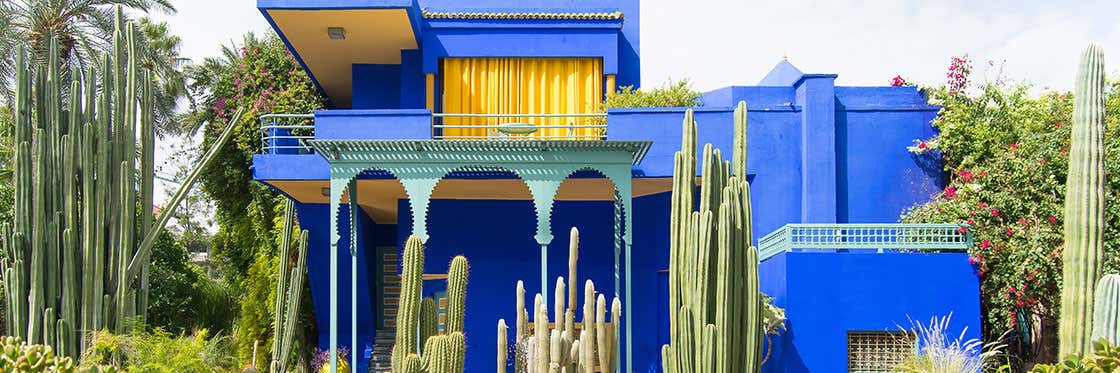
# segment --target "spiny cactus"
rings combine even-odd
[[[506,373],[507,362],[508,358],[508,347],[507,343],[508,339],[508,328],[504,320],[499,319],[497,326],[497,358],[496,373]]]
[[[467,259],[462,256],[456,256],[449,265],[446,294],[447,292],[447,308],[446,329],[448,333],[457,332],[462,332],[464,320],[466,289],[469,266]]]
[[[465,257],[457,256],[452,260],[449,270],[447,291],[448,297],[447,334],[438,334],[433,330],[435,303],[429,298],[421,299],[424,259],[424,250],[423,241],[417,236],[410,236],[406,242],[402,260],[401,283],[401,291],[396,323],[396,339],[392,350],[391,363],[394,372],[435,373],[461,373],[465,367],[465,337],[463,333],[463,316],[465,312],[465,304],[467,277],[469,270],[469,263]]]
[[[741,101],[735,109],[734,150],[733,162],[723,161],[720,151],[706,144],[701,161],[702,169],[698,212],[694,210],[696,163],[696,124],[691,110],[686,112],[682,130],[682,149],[676,153],[670,222],[670,344],[662,347],[663,371],[670,373],[685,372],[759,372],[763,331],[761,294],[759,289],[757,249],[751,246],[751,216],[749,186],[746,181],[746,104]]]
[[[0,228],[7,256],[3,268],[7,305],[5,311],[10,333],[31,343],[50,345],[63,356],[78,357],[83,345],[79,331],[108,329],[121,332],[130,324],[125,320],[145,316],[148,286],[147,271],[151,249],[179,202],[232,133],[229,125],[168,203],[157,221],[153,222],[152,209],[154,154],[152,79],[141,67],[136,26],[125,22],[121,8],[117,9],[112,48],[86,70],[59,71],[58,41],[52,38],[47,47],[47,59],[43,65],[31,66],[23,49],[16,52],[13,111],[15,153],[13,157],[14,215],[10,226]]]
[[[270,367],[271,372],[287,372],[292,353],[296,326],[298,322],[298,313],[302,298],[303,283],[306,269],[306,257],[308,245],[308,230],[301,231],[298,242],[297,263],[290,271],[290,276],[286,267],[288,260],[288,255],[294,222],[294,209],[292,200],[288,200],[285,204],[285,215],[281,243],[279,247],[280,257],[278,268],[278,281],[275,305],[273,346]]]
[[[1069,171],[1067,179],[1064,218],[1065,246],[1063,252],[1063,281],[1059,325],[1059,357],[1072,354],[1083,355],[1091,352],[1090,331],[1088,327],[1093,319],[1092,296],[1100,271],[1100,260],[1103,254],[1104,212],[1105,208],[1104,131],[1104,100],[1105,72],[1103,52],[1097,44],[1090,44],[1082,54],[1075,85],[1073,123],[1069,156]]]
[[[1093,326],[1091,337],[1094,341],[1103,338],[1113,345],[1120,345],[1120,274],[1107,274],[1097,283],[1094,295]]]
[[[517,330],[514,343],[515,353],[513,365],[517,373],[547,373],[556,372],[573,373],[612,372],[617,365],[618,329],[621,313],[621,300],[614,298],[608,320],[605,295],[597,294],[592,280],[587,280],[584,287],[584,302],[582,308],[582,323],[576,319],[576,309],[578,302],[578,287],[572,279],[577,278],[578,246],[578,229],[572,228],[570,238],[568,286],[562,277],[558,278],[554,290],[555,295],[554,312],[551,326],[548,311],[541,294],[536,294],[533,309],[534,321],[533,330],[529,329],[523,281],[517,282],[516,301]],[[499,371],[504,371],[507,355],[505,354],[507,339],[504,319],[500,319],[498,336],[499,352],[498,359]]]
[[[424,297],[421,302],[420,308],[419,329],[419,336],[420,340],[426,341],[432,336],[439,334],[439,326],[438,311],[435,300],[431,297]],[[427,345],[425,344],[419,354],[423,354]]]

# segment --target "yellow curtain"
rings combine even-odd
[[[443,90],[442,111],[448,113],[491,114],[566,114],[599,112],[602,98],[602,60],[593,58],[445,58],[443,62],[442,85]],[[495,125],[512,122],[531,123],[538,125],[586,125],[603,122],[592,118],[443,118],[443,125]],[[593,128],[579,128],[572,130],[561,128],[557,129],[541,129],[531,136],[594,136],[603,132]],[[458,129],[444,128],[443,133],[448,139],[464,136],[487,137],[490,130],[469,128]]]

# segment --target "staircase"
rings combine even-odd
[[[392,348],[395,341],[395,331],[390,329],[376,330],[375,337],[372,349],[368,372],[373,373],[391,372],[391,358]]]

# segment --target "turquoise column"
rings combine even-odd
[[[357,177],[354,177],[349,184],[350,234],[351,276],[351,343],[350,347],[351,355],[351,369],[356,369],[359,352],[357,340],[358,331],[357,322],[357,264],[358,238],[360,215],[359,216],[360,207],[358,201]]]
[[[518,174],[527,185],[532,195],[536,216],[537,230],[534,238],[540,247],[541,267],[541,295],[545,304],[549,304],[548,295],[548,253],[548,247],[553,238],[551,231],[551,216],[553,203],[556,192],[566,175],[560,170],[550,170],[553,172],[541,172],[545,170],[538,169],[534,170],[523,170]]]
[[[632,324],[628,319],[632,314],[632,212],[632,202],[631,169],[630,165],[611,167],[605,175],[615,184],[616,229],[615,278],[616,286],[615,295],[619,297],[619,255],[618,250],[622,250],[624,258],[624,285],[623,300],[626,319],[620,317],[620,321],[624,323],[626,349],[625,350],[625,366],[627,371],[632,371],[632,355],[633,351],[632,334]],[[621,372],[623,367],[620,363],[616,371]],[[623,230],[620,238],[618,233],[620,229]],[[621,238],[621,246],[617,240]],[[623,354],[621,348],[618,353]],[[618,360],[622,360],[620,355]]]
[[[338,285],[338,244],[340,237],[338,226],[338,217],[342,194],[354,173],[342,172],[332,167],[330,185],[330,242],[329,265],[330,273],[329,286],[330,290],[329,299],[329,341],[330,357],[329,361],[332,373],[337,373],[338,361]]]

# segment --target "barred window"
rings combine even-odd
[[[848,368],[849,372],[890,372],[907,358],[913,356],[915,352],[914,338],[910,333],[899,331],[849,331],[847,343]]]

